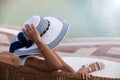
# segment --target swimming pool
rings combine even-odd
[[[48,15],[52,14],[61,16],[62,17],[67,21],[70,23],[70,28],[67,37],[119,37],[120,35],[120,15],[119,17],[120,11],[120,1],[118,0],[50,0],[52,1],[44,0],[30,0],[32,1],[26,0],[1,0],[0,3],[0,24],[16,25],[18,26],[22,25],[23,22],[30,17],[34,15]]]

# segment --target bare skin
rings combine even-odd
[[[22,29],[22,30],[29,38],[31,40],[36,43],[38,47],[42,52],[42,54],[41,52],[43,59],[44,57],[44,60],[36,57],[31,57],[27,58],[25,62],[25,66],[31,67],[41,71],[49,72],[58,71],[58,70],[68,72],[77,74],[81,74],[83,78],[84,79],[88,80],[90,78],[89,69],[85,68],[82,68],[80,69],[76,72],[66,63],[58,56],[60,55],[58,55],[45,44],[40,36],[40,34],[32,23],[31,25],[26,24],[25,27],[27,29]],[[8,56],[8,53],[7,54]],[[11,56],[11,53],[10,54]]]
[[[33,67],[39,70],[44,71],[52,71],[50,72],[58,70],[74,73],[77,73],[82,74],[83,78],[86,79],[90,78],[89,71],[88,69],[84,68],[83,68],[80,70],[76,72],[67,64],[56,54],[57,53],[53,51],[45,44],[40,36],[40,34],[34,26],[33,24],[29,25],[28,24],[24,27],[27,29],[22,29],[23,31],[30,39],[31,40],[37,44],[38,48],[42,50],[42,54],[45,59],[46,60],[42,60],[35,58],[32,57],[27,59],[25,64],[26,66]]]

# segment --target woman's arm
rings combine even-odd
[[[54,71],[55,70],[60,70],[73,73],[76,73],[72,68],[68,65],[54,52],[45,44],[40,36],[40,34],[34,26],[33,23],[31,26],[29,25],[24,26],[26,27],[26,31],[24,28],[23,30],[28,37],[37,44],[38,48],[42,51],[43,56],[45,59],[44,63],[45,61],[47,63],[47,67]],[[78,73],[82,74],[83,78],[84,79],[89,80],[87,79],[91,77],[90,76],[88,72],[88,71],[81,69],[81,70],[77,72]]]
[[[54,52],[45,44],[40,36],[39,32],[37,30],[34,26],[33,23],[31,26],[29,25],[24,26],[26,27],[26,31],[24,28],[23,30],[28,37],[37,44],[38,48],[41,50],[44,57],[47,62],[48,66],[59,69],[64,70],[62,71],[73,72],[71,73],[76,72],[68,65]]]

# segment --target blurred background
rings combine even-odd
[[[67,37],[119,37],[120,35],[120,0],[0,0],[0,24],[6,24],[12,26],[21,26],[25,21],[27,19],[34,15],[43,15],[41,16],[48,15],[57,15],[63,17],[70,25],[70,27]]]
[[[106,68],[114,71],[119,70],[120,69],[116,67],[119,67],[120,63],[120,0],[0,0],[0,54],[4,51],[9,51],[9,43],[12,37],[17,34],[16,30],[20,30],[22,24],[29,18],[34,15],[38,15],[42,16],[49,15],[55,15],[60,16],[66,20],[70,25],[70,27],[67,36],[64,40],[59,46],[54,49],[58,54],[59,55],[63,57],[80,57],[93,58],[105,60],[109,60],[118,62],[118,66],[115,67],[116,69],[117,70],[114,70],[114,67],[112,69],[110,68]],[[115,74],[113,74],[109,77],[115,76],[113,77],[120,77],[120,73],[119,72]],[[109,67],[108,64],[106,65]],[[82,61],[85,62],[87,61]],[[112,64],[111,62],[110,65]],[[105,74],[108,75],[110,74]]]

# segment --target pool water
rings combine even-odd
[[[20,26],[25,20],[34,15],[57,15],[63,17],[70,25],[69,31],[67,37],[119,37],[120,35],[120,0],[0,0],[0,24],[4,24],[11,25]]]

